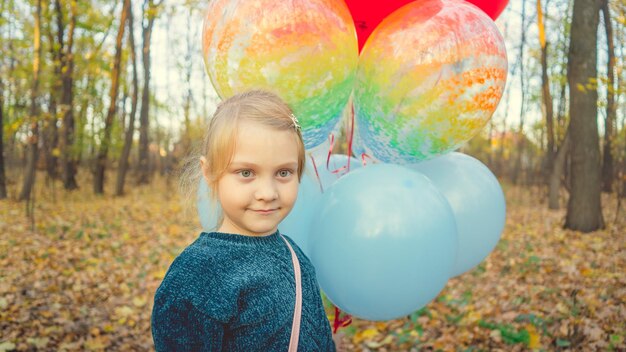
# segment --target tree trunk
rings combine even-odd
[[[555,144],[554,138],[553,100],[550,89],[550,82],[548,74],[548,66],[547,61],[548,51],[548,47],[545,36],[545,28],[541,0],[537,0],[537,21],[539,33],[539,38],[541,50],[542,89],[542,95],[543,101],[542,108],[546,122],[547,146],[543,171],[546,176],[547,172],[553,168]]]
[[[570,149],[571,155],[571,189],[566,218],[565,227],[576,231],[589,232],[602,228],[604,224],[601,205],[601,191],[600,156],[597,117],[597,89],[595,85],[589,83],[597,78],[597,30],[601,0],[574,0],[574,6],[568,60],[568,78],[570,97],[570,132],[573,142]]]
[[[605,133],[603,141],[603,148],[602,179],[603,191],[608,192],[613,192],[613,183],[615,175],[614,170],[614,160],[612,148],[613,142],[616,137],[616,132],[615,127],[617,114],[615,100],[615,84],[614,75],[616,62],[615,59],[615,53],[613,33],[610,13],[609,8],[608,0],[604,0],[602,4],[602,9],[605,25],[605,29],[607,41],[607,51],[608,55],[607,70],[607,75],[608,79],[607,86],[607,101],[605,123]]]
[[[132,4],[131,2],[128,12],[128,37],[133,76],[132,77],[133,91],[132,95],[131,110],[129,118],[128,127],[125,134],[125,139],[123,148],[119,163],[116,185],[115,196],[121,196],[124,194],[124,189],[125,179],[128,168],[128,161],[130,153],[134,131],[135,117],[137,108],[138,96],[138,82],[137,65],[134,36],[134,20],[132,10]]]
[[[54,74],[52,83],[50,86],[48,110],[48,123],[44,126],[43,137],[43,150],[45,154],[46,162],[46,171],[49,179],[55,180],[59,178],[58,165],[60,153],[59,144],[59,136],[57,124],[59,120],[59,115],[57,107],[57,102],[59,99],[59,94],[62,90],[61,79],[62,81],[61,66],[62,54],[60,46],[55,44],[54,34],[52,32],[52,26],[48,24],[46,33],[48,38],[50,55],[53,58],[52,63]],[[44,9],[48,10],[50,6],[46,5]]]
[[[562,182],[563,172],[565,167],[567,155],[570,143],[569,130],[568,130],[557,152],[551,167],[552,168],[549,180],[549,209],[556,210],[560,208],[560,198],[559,196]]]
[[[526,36],[526,20],[525,1],[522,0],[521,27],[520,53],[519,58],[521,98],[520,117],[519,122],[517,144],[517,151],[512,178],[512,183],[517,184],[521,173],[523,172],[522,167],[523,169],[522,161],[525,148],[525,140],[523,128],[524,128],[525,106],[525,94],[526,90],[525,86],[524,67],[524,55]]]
[[[30,105],[30,111],[29,115],[31,135],[28,138],[28,151],[26,168],[21,191],[18,197],[18,201],[30,200],[33,187],[35,182],[36,174],[36,165],[38,157],[39,127],[39,112],[38,101],[40,64],[41,54],[41,38],[40,34],[41,24],[41,0],[37,1],[34,23],[33,42],[34,55],[33,62],[33,82],[31,90]]]
[[[4,128],[4,82],[0,76],[0,199],[7,199],[6,178],[5,166],[4,149],[4,132],[3,134]]]
[[[94,194],[102,194],[104,191],[104,187],[106,164],[111,137],[111,132],[113,127],[114,119],[117,109],[117,99],[119,87],[119,81],[121,61],[122,44],[130,2],[129,0],[123,0],[123,5],[119,28],[115,46],[115,53],[112,72],[111,73],[111,84],[109,98],[109,106],[105,120],[104,137],[100,145],[100,148],[96,160],[96,164],[94,178]]]
[[[142,39],[143,40],[142,53],[144,85],[142,95],[142,102],[140,114],[140,134],[139,149],[138,172],[137,184],[145,184],[149,183],[150,176],[149,145],[149,121],[150,87],[151,62],[150,57],[151,38],[152,30],[156,16],[156,9],[160,4],[155,4],[153,0],[147,0],[144,4]]]
[[[63,124],[61,138],[61,160],[64,188],[67,190],[73,190],[78,188],[76,177],[78,162],[74,149],[75,127],[75,121],[73,113],[73,69],[74,65],[73,54],[73,48],[74,30],[76,26],[76,19],[77,5],[75,1],[70,2],[70,8],[69,25],[67,37],[67,43],[64,42],[64,30],[63,15],[60,1],[56,0],[55,3],[57,15],[58,39],[62,52],[62,60],[61,79],[62,83],[61,104],[62,116]]]

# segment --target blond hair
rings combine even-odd
[[[190,156],[185,160],[180,181],[181,191],[187,204],[195,204],[200,181],[203,176],[203,171],[200,166],[200,159],[204,156],[206,172],[209,176],[208,186],[210,191],[211,210],[217,209],[217,185],[220,178],[224,174],[232,160],[236,144],[236,139],[239,123],[243,121],[257,122],[263,125],[280,131],[287,130],[293,131],[297,141],[298,149],[298,168],[297,173],[299,182],[305,167],[305,148],[299,126],[291,108],[277,95],[268,91],[258,90],[251,90],[230,97],[219,104],[209,123],[208,127],[204,135],[202,144],[199,151],[192,152]],[[218,224],[221,222],[221,215]]]

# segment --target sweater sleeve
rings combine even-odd
[[[221,351],[222,347],[225,328],[224,324],[208,316],[197,309],[190,303],[179,299],[168,302],[164,302],[154,307],[152,314],[152,333],[156,351]]]

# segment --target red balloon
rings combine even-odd
[[[346,3],[352,15],[355,25],[357,34],[359,50],[360,51],[371,33],[378,25],[381,21],[397,9],[410,2],[413,0],[378,0],[374,1],[354,0],[346,0]]]
[[[356,0],[345,0],[350,11],[355,24],[358,40],[359,52],[360,52],[372,31],[376,28],[381,21],[397,9],[413,1],[414,0],[378,0],[374,1]],[[475,5],[481,9],[494,20],[500,15],[508,3],[508,0],[465,0]]]
[[[497,17],[501,14],[507,5],[509,0],[499,0],[501,1],[493,0],[465,0],[475,5],[481,9],[495,21]]]

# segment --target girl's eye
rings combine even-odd
[[[252,172],[249,170],[241,170],[238,172],[242,177],[247,178],[252,176]]]
[[[288,177],[293,173],[289,170],[280,170],[279,172],[279,176],[282,177]]]

